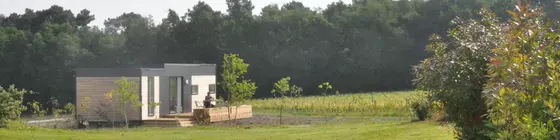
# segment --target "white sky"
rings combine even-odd
[[[116,17],[126,12],[132,12],[139,13],[145,16],[151,15],[156,23],[160,23],[162,18],[166,18],[168,9],[174,9],[181,17],[186,13],[188,9],[192,8],[199,0],[0,0],[0,14],[3,14],[7,16],[11,13],[23,13],[26,7],[35,10],[41,10],[46,9],[53,5],[59,5],[66,9],[70,9],[76,15],[81,9],[89,9],[93,15],[94,14],[96,19],[89,25],[95,25],[102,26],[104,19]],[[333,2],[342,1],[346,3],[351,3],[352,0],[298,0],[308,7],[315,8],[324,8],[329,4]],[[282,5],[293,0],[252,0],[252,2],[255,7],[253,14],[259,14],[262,8],[270,4],[275,4]],[[219,10],[226,13],[227,7],[225,3],[227,0],[201,0],[207,3],[215,10]]]

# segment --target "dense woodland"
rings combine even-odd
[[[120,16],[108,19],[95,19],[95,11],[71,11],[55,5],[47,9],[25,9],[21,12],[8,15],[0,15],[0,85],[7,87],[13,83],[19,88],[34,90],[38,95],[28,95],[27,100],[37,100],[44,102],[52,96],[64,102],[73,101],[74,85],[73,69],[79,67],[137,67],[163,63],[213,63],[220,64],[224,53],[237,53],[250,65],[247,78],[254,80],[258,87],[256,97],[269,97],[273,83],[282,77],[291,76],[293,84],[303,87],[305,95],[318,94],[317,85],[326,81],[330,82],[336,90],[345,93],[354,92],[400,90],[412,89],[412,65],[417,64],[428,55],[424,50],[432,33],[445,34],[451,26],[450,22],[456,17],[476,18],[473,10],[488,7],[500,17],[508,18],[505,9],[512,9],[515,0],[412,0],[408,1],[376,0],[355,0],[352,4],[339,2],[333,3],[325,8],[318,10],[295,1],[281,5],[271,5],[266,7],[259,13],[252,13],[254,7],[249,0],[227,0],[228,9],[226,13],[213,10],[207,3],[200,2],[185,13],[180,13],[170,10],[167,17],[157,24],[147,15],[141,15],[134,13],[124,13]],[[553,0],[542,0],[548,17],[556,18],[557,11]],[[105,20],[104,28],[88,25],[92,20]]]

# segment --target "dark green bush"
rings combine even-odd
[[[483,12],[481,20],[457,20],[458,27],[450,31],[450,41],[434,36],[427,50],[434,54],[415,67],[415,85],[419,89],[427,92],[434,101],[442,103],[445,112],[449,117],[449,121],[454,122],[458,139],[556,139],[560,128],[560,50],[560,35],[557,30],[560,25],[556,22],[549,22],[541,8],[531,5],[525,1],[521,1],[513,11],[508,11],[511,17],[509,21],[501,23],[489,12]]]
[[[505,27],[498,23],[499,20],[491,13],[483,9],[480,12],[482,19],[478,20],[470,19],[471,20],[457,19],[452,22],[458,27],[451,29],[448,36],[451,39],[445,39],[437,35],[431,36],[430,41],[432,42],[427,47],[427,51],[433,54],[414,68],[414,83],[417,89],[426,92],[432,101],[441,104],[449,122],[454,123],[456,134],[459,139],[491,139],[482,133],[486,131],[485,122],[488,118],[484,117],[488,111],[483,94],[484,85],[488,78],[487,71],[492,49],[497,47],[497,42],[503,40],[502,32]]]

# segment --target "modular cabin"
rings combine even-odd
[[[175,64],[167,63],[157,67],[141,68],[81,68],[75,69],[76,87],[76,93],[77,115],[90,121],[124,121],[123,115],[118,110],[113,110],[113,106],[118,105],[118,101],[108,99],[107,95],[110,91],[118,88],[116,81],[124,77],[133,82],[138,84],[137,90],[142,106],[134,109],[136,111],[129,111],[127,115],[128,120],[135,121],[146,122],[146,120],[154,120],[160,118],[164,118],[175,115],[187,114],[192,113],[194,109],[203,108],[202,103],[208,93],[215,99],[216,97],[216,64]],[[87,96],[89,99],[89,107],[86,111],[82,111],[79,106],[84,102]],[[157,107],[151,108],[149,103],[156,103],[157,101],[161,104]],[[117,115],[113,115],[113,111],[117,111]]]

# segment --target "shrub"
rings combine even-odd
[[[26,108],[26,107],[22,105],[23,101],[23,96],[29,92],[23,89],[20,90],[16,89],[14,85],[11,85],[8,89],[4,89],[0,86],[0,127],[6,127],[6,123],[10,120],[14,120],[19,119],[21,112],[22,112],[27,109]]]
[[[450,30],[449,34],[450,40],[446,40],[436,35],[430,37],[431,44],[427,45],[427,51],[433,55],[424,60],[418,65],[414,67],[414,74],[415,78],[413,82],[417,89],[427,92],[430,97],[435,101],[441,103],[446,114],[449,115],[449,121],[455,123],[455,128],[457,135],[460,139],[490,139],[484,134],[487,130],[485,125],[487,109],[483,95],[484,84],[488,79],[487,71],[489,59],[491,55],[491,50],[499,45],[497,42],[504,40],[504,36],[500,35],[507,29],[503,24],[498,24],[498,20],[493,14],[483,9],[478,13],[482,16],[482,20],[464,20],[459,18],[452,21],[457,27]]]
[[[497,129],[497,135],[499,139],[557,139],[557,131],[560,127],[558,120],[560,117],[560,54],[558,51],[560,48],[560,34],[555,29],[559,24],[549,22],[544,18],[544,14],[540,8],[532,9],[528,3],[520,3],[514,11],[508,11],[512,18],[508,23],[510,30],[506,32],[507,41],[500,42],[502,45],[494,50],[488,73],[490,77],[486,87],[488,94],[488,104],[492,105],[489,114],[491,121]]]
[[[432,107],[430,102],[425,98],[420,98],[416,100],[414,100],[411,104],[411,108],[413,112],[417,118],[418,120],[423,121],[430,117],[430,115],[431,107]]]

